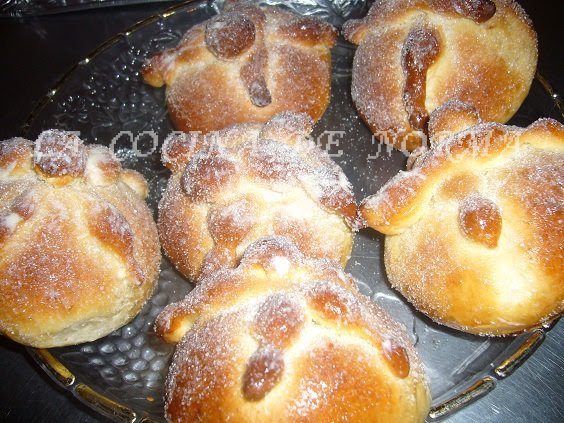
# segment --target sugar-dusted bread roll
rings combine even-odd
[[[377,0],[364,19],[348,21],[343,28],[346,39],[359,46],[354,58],[352,81],[352,96],[359,113],[370,128],[381,140],[398,148],[412,150],[421,145],[430,113],[448,100],[457,100],[473,104],[485,121],[505,122],[511,118],[526,97],[533,79],[537,62],[537,38],[529,18],[514,0],[393,0],[387,1]]]
[[[160,251],[156,226],[149,210],[143,200],[147,194],[147,185],[143,177],[135,171],[125,170],[107,148],[99,145],[84,145],[74,133],[55,130],[42,132],[36,143],[20,138],[0,142],[0,299],[0,331],[17,342],[41,348],[61,346],[95,340],[122,326],[135,316],[152,292],[159,269]]]
[[[468,332],[485,335],[515,334],[536,327],[562,313],[564,304],[564,126],[554,120],[540,119],[525,129],[493,123],[477,123],[478,117],[467,108],[448,104],[436,110],[430,121],[430,137],[437,139],[430,150],[417,159],[412,170],[398,174],[377,193],[363,201],[361,211],[369,226],[385,234],[385,265],[389,281],[420,310],[438,322]],[[468,129],[449,134],[452,127],[461,130],[465,121]]]
[[[274,7],[259,7],[247,2],[235,2],[227,5],[221,14],[191,28],[176,48],[168,49],[155,55],[143,67],[143,77],[147,83],[156,87],[167,86],[166,98],[169,114],[176,128],[185,131],[201,131],[205,133],[239,123],[265,122],[277,113],[285,111],[306,112],[315,120],[319,119],[329,103],[331,80],[331,62],[330,49],[335,43],[337,32],[332,26],[316,18],[298,16],[288,11]]]
[[[282,113],[276,116],[265,124],[246,124],[233,126],[206,137],[192,133],[170,137],[162,148],[162,162],[173,172],[159,207],[159,232],[163,249],[176,267],[190,279],[195,280],[202,271],[207,272],[223,267],[234,267],[247,245],[261,237],[274,234],[291,237],[308,256],[333,258],[345,265],[351,252],[354,230],[358,227],[357,210],[351,186],[341,169],[307,137],[312,129],[312,120],[305,114]]]
[[[336,262],[325,259],[307,259],[286,238],[266,238],[249,246],[237,268],[220,271],[204,279],[183,301],[167,306],[157,318],[156,333],[170,342],[178,342],[166,383],[165,414],[169,422],[333,422],[337,421],[401,423],[422,422],[429,412],[430,396],[423,368],[405,330],[380,308],[359,292],[352,277],[344,273]]]

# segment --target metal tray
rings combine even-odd
[[[23,130],[33,140],[43,129],[54,128],[78,131],[83,139],[111,146],[125,166],[138,170],[148,179],[150,187],[149,205],[155,211],[169,174],[160,162],[159,146],[173,129],[164,107],[164,89],[155,89],[143,83],[140,68],[145,59],[153,53],[176,44],[187,29],[215,14],[221,6],[221,1],[191,1],[174,7],[159,15],[152,16],[110,39],[72,68],[34,109]],[[164,421],[163,410],[164,383],[173,347],[162,342],[152,333],[154,319],[166,304],[183,298],[192,286],[164,259],[156,293],[131,323],[100,340],[76,346],[46,350],[29,349],[30,353],[55,380],[82,401],[115,421],[132,422]],[[436,324],[411,307],[400,295],[390,288],[383,269],[382,252],[383,237],[371,230],[363,230],[357,235],[351,259],[346,269],[359,280],[361,290],[406,326],[421,356],[431,383],[433,406],[428,421],[438,420],[494,389],[497,381],[509,375],[542,341],[549,326],[512,338],[484,338],[458,332]],[[342,167],[352,183],[358,200],[374,192],[405,166],[406,154],[379,144],[358,117],[350,97],[351,66],[355,47],[340,38],[333,52],[332,103],[314,130],[315,139]],[[561,101],[538,73],[529,95],[511,123],[524,126],[541,117],[554,117],[562,121]],[[269,4],[284,4],[300,13],[319,16],[339,26],[344,20],[367,13],[366,1],[305,1],[285,2],[270,0]]]

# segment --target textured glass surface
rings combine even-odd
[[[164,107],[164,89],[155,89],[143,83],[140,73],[142,62],[153,53],[176,44],[187,29],[213,15],[222,4],[211,2],[193,2],[116,38],[79,64],[50,95],[32,117],[27,136],[33,140],[43,129],[55,128],[79,131],[82,138],[89,142],[112,145],[125,166],[138,170],[148,179],[150,186],[149,206],[155,210],[170,173],[160,164],[160,147],[168,134],[173,130]],[[134,321],[97,342],[50,350],[82,383],[136,411],[139,420],[144,416],[163,421],[163,386],[173,348],[155,337],[152,328],[155,317],[166,304],[182,298],[192,286],[164,258],[157,291]],[[357,235],[352,256],[347,268],[359,281],[361,290],[405,325],[421,355],[430,379],[434,405],[440,404],[489,373],[524,342],[526,335],[515,338],[483,338],[461,333],[436,324],[415,310],[387,283],[382,260],[382,236],[371,230],[363,230]],[[332,99],[329,108],[314,130],[317,141],[342,167],[354,186],[358,201],[375,191],[405,166],[406,157],[402,152],[390,149],[373,140],[370,132],[358,117],[350,98],[351,66],[355,47],[340,39],[333,51]],[[345,18],[365,14],[365,2],[343,1],[302,1],[285,5],[303,13],[318,15],[338,24]],[[525,126],[540,117],[559,116],[555,104],[539,82],[535,81],[527,100],[510,123]],[[132,147],[136,144],[144,157],[134,153]],[[281,3],[273,0],[267,3]]]

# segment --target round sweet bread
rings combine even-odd
[[[426,125],[430,113],[448,100],[457,100],[472,104],[484,120],[503,123],[510,119],[524,101],[534,77],[537,61],[537,38],[531,23],[523,9],[513,0],[392,0],[388,1],[376,1],[364,19],[347,21],[344,26],[344,35],[347,40],[359,46],[355,54],[352,77],[352,96],[358,112],[375,135],[385,142],[402,149],[413,150],[425,141]]]
[[[207,136],[199,134],[176,134],[168,138],[162,148],[162,162],[173,172],[160,203],[158,224],[160,239],[164,250],[175,266],[191,280],[196,280],[202,272],[210,272],[223,267],[234,267],[245,248],[253,241],[267,235],[280,235],[290,237],[308,256],[333,258],[345,265],[352,249],[353,231],[359,227],[357,208],[351,186],[341,169],[309,138],[313,123],[307,114],[281,113],[264,124],[250,124],[236,125]]]
[[[361,212],[369,226],[385,234],[385,266],[390,283],[420,310],[438,322],[468,332],[484,335],[516,334],[538,326],[561,314],[564,306],[564,125],[550,119],[540,119],[525,129],[493,123],[476,123],[480,120],[471,109],[448,103],[434,112],[430,122],[432,148],[415,160],[413,170],[398,174],[376,194],[362,201]]]
[[[352,277],[344,273],[337,263],[326,259],[307,259],[285,237],[261,239],[248,247],[238,267],[221,271],[203,279],[183,301],[167,306],[157,318],[155,332],[169,342],[178,342],[165,387],[165,415],[169,422],[294,422],[298,421],[321,422],[349,421],[360,422],[423,422],[430,409],[430,395],[423,367],[404,328],[392,320],[387,313],[359,292]]]
[[[150,58],[143,67],[144,82],[156,87],[167,86],[166,99],[169,114],[176,128],[183,131],[200,131],[205,133],[239,123],[264,122],[277,113],[285,111],[306,112],[315,120],[319,119],[329,103],[331,80],[331,60],[330,49],[335,43],[337,32],[332,26],[316,18],[299,16],[277,7],[259,7],[247,2],[235,2],[227,5],[222,13],[189,29],[177,47],[165,50]]]
[[[150,211],[143,200],[147,194],[147,183],[140,174],[132,170],[125,170],[107,148],[99,145],[84,145],[74,133],[55,130],[42,132],[36,143],[20,138],[0,142],[0,299],[0,332],[18,342],[40,348],[55,347],[91,341],[106,335],[131,320],[139,311],[153,290],[159,270],[160,252],[156,227]]]

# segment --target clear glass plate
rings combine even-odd
[[[78,131],[84,140],[112,146],[124,165],[140,171],[150,183],[149,205],[155,211],[169,174],[160,162],[160,146],[173,128],[164,107],[164,89],[155,89],[143,83],[140,68],[145,59],[153,53],[176,44],[187,29],[217,13],[220,2],[193,1],[177,6],[162,14],[149,18],[111,39],[70,70],[35,109],[24,128],[28,137],[34,139],[43,129],[54,128]],[[164,259],[156,293],[131,323],[98,341],[71,347],[29,351],[52,377],[86,403],[117,421],[140,422],[163,421],[163,388],[173,347],[160,341],[152,331],[154,319],[166,304],[183,298],[192,286]],[[371,230],[363,230],[357,235],[352,256],[347,268],[359,281],[361,290],[406,326],[422,358],[431,382],[433,409],[428,420],[437,420],[458,409],[494,388],[497,380],[506,376],[543,341],[545,327],[514,338],[484,338],[461,333],[436,324],[415,310],[387,284],[382,261],[382,236]],[[401,152],[379,144],[359,118],[352,104],[350,93],[351,68],[354,47],[340,38],[333,52],[332,100],[329,108],[314,130],[317,141],[342,167],[354,186],[358,200],[374,192],[405,166],[406,156]],[[526,101],[510,123],[524,126],[541,117],[562,118],[559,100],[542,77],[537,75]],[[300,1],[283,3],[301,13],[320,16],[338,25],[348,18],[366,13],[365,1]]]
[[[0,17],[8,17],[17,18],[29,16],[37,16],[64,13],[108,7],[123,6],[135,4],[161,2],[174,0],[44,0],[40,1],[28,0],[0,0]]]

